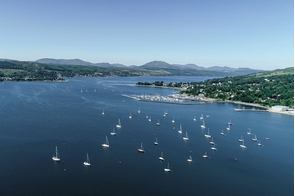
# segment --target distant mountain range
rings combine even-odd
[[[224,66],[224,67],[219,66],[215,66],[207,68],[203,67],[193,64],[187,64],[183,65],[175,64],[170,64],[166,62],[162,61],[152,61],[147,63],[143,65],[138,66],[132,65],[133,66],[128,66],[121,64],[99,63],[92,63],[78,59],[59,59],[47,58],[43,58],[35,61],[36,62],[47,64],[62,65],[78,65],[87,66],[108,67],[126,67],[141,68],[150,70],[161,69],[168,70],[166,69],[173,70],[187,70],[191,69],[194,70],[207,71],[211,71],[227,73],[236,73],[233,75],[241,75],[262,72],[266,70],[251,69],[249,68],[232,68]]]
[[[62,65],[75,65],[90,66],[107,67],[125,67],[125,65],[119,64],[101,63],[92,63],[78,59],[59,59],[47,58],[43,58],[35,61],[36,62],[47,64]]]

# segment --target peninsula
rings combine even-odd
[[[202,101],[207,100],[223,102],[242,103],[257,107],[265,108],[266,109],[276,105],[287,106],[294,109],[294,67],[284,69],[268,72],[259,73],[241,76],[218,78],[200,82],[178,83],[165,83],[162,81],[157,81],[152,83],[144,82],[138,82],[137,85],[153,86],[179,88],[183,89],[176,98],[188,99]]]

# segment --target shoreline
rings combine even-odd
[[[191,95],[189,96],[185,94],[175,94],[169,97],[189,100],[196,101],[202,101],[206,103],[229,103],[238,105],[242,105],[252,107],[259,108],[264,110],[267,112],[280,114],[289,115],[293,115],[294,117],[294,111],[277,111],[271,110],[271,108],[255,103],[251,103],[235,101],[226,100],[222,101],[217,100],[213,98],[202,97],[200,96],[193,96]],[[167,88],[171,88],[179,90],[185,90],[185,89],[173,87],[160,86],[150,85],[139,85],[135,84],[135,86],[154,87]],[[250,111],[254,111],[256,110],[252,110]]]

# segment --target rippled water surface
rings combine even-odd
[[[173,82],[202,81],[209,77],[134,77],[130,78],[71,78],[66,82],[6,82],[0,85],[0,168],[1,175],[0,195],[176,195],[293,195],[294,179],[294,116],[262,112],[237,112],[232,109],[243,106],[223,103],[196,105],[184,105],[157,103],[139,101],[122,96],[122,94],[131,95],[147,94],[168,96],[177,93],[176,89],[133,86],[137,81],[156,81]],[[213,152],[209,143],[212,139],[204,137],[209,129],[218,150]],[[55,151],[57,145],[61,160],[58,164],[51,159]],[[117,136],[109,135],[120,119],[123,128],[116,129]],[[88,152],[91,163],[90,168],[83,165],[85,160]],[[241,148],[238,140],[243,136],[247,149]],[[110,143],[110,148],[104,148],[100,145],[105,142],[106,135]],[[255,134],[261,142],[261,148],[252,140]],[[139,154],[137,151],[142,141],[145,154]],[[202,130],[200,117],[203,113],[206,127]],[[172,173],[163,172],[169,162]],[[184,134],[177,133],[181,122]],[[162,150],[165,161],[158,161]],[[188,141],[182,140],[186,131],[189,137]],[[233,124],[229,132],[227,129],[230,119]],[[193,163],[186,162],[191,154]],[[202,157],[206,151],[208,155],[207,160]],[[157,137],[159,146],[153,145]],[[146,116],[150,116],[153,121],[149,122]],[[168,112],[167,118],[163,117],[164,112]],[[159,119],[161,126],[155,126]],[[131,112],[132,119],[127,118]],[[248,135],[249,128],[253,134]],[[223,129],[225,136],[220,135]],[[175,123],[171,123],[174,117]]]

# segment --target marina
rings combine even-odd
[[[122,96],[123,96],[134,99],[140,101],[150,102],[161,103],[175,104],[188,105],[194,105],[205,104],[205,102],[188,102],[190,101],[174,98],[173,96],[169,96],[151,95],[131,95],[133,96],[122,94]]]

